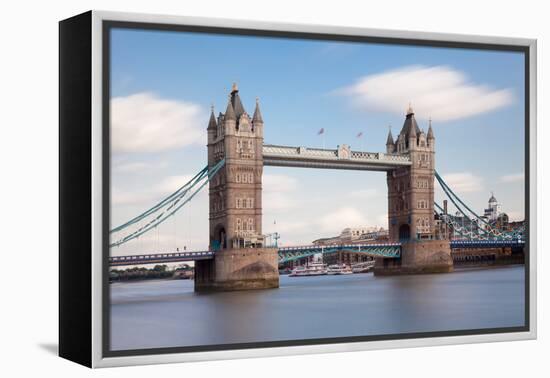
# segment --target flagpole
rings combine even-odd
[[[318,131],[317,136],[321,135],[322,137],[323,149],[325,149],[325,130],[326,129],[322,128]]]
[[[360,150],[363,151],[364,151],[364,144],[363,137],[363,133],[362,131],[358,133],[356,137],[358,139],[360,139]]]

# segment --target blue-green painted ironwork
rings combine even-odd
[[[523,239],[524,230],[524,226],[511,230],[502,230],[497,228],[482,217],[477,214],[457,196],[436,171],[435,176],[441,187],[446,195],[460,213],[465,217],[471,220],[475,220],[480,225],[474,229],[465,227],[457,222],[454,218],[444,213],[443,208],[437,203],[433,203],[437,209],[436,214],[453,229],[455,233],[468,240],[519,240]]]
[[[401,243],[385,243],[383,244],[371,244],[323,245],[316,245],[289,247],[280,247],[278,251],[279,260],[279,264],[297,260],[318,254],[323,254],[323,255],[341,252],[357,253],[374,257],[395,258],[399,258],[401,255]]]
[[[193,199],[208,183],[225,164],[225,159],[222,159],[213,166],[204,168],[187,183],[170,195],[149,209],[137,216],[121,225],[114,228],[110,231],[111,236],[119,234],[125,231],[129,232],[125,235],[118,237],[116,241],[110,243],[110,247],[114,247],[119,246],[140,236],[157,227],[180,210],[185,205]]]

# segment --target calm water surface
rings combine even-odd
[[[343,276],[291,277],[281,276],[279,289],[252,291],[199,294],[193,293],[193,281],[187,280],[148,281],[136,283],[111,283],[112,308],[111,313],[111,343],[114,350],[185,346],[335,337],[518,326],[524,325],[524,270],[523,265],[496,269],[458,271],[450,274],[386,277],[374,277],[372,273]]]

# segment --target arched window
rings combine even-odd
[[[253,220],[254,219],[250,218],[248,220],[248,230],[250,231],[254,231],[254,227]]]
[[[236,225],[236,230],[239,231],[240,231],[242,227],[241,220],[240,218],[237,218]]]

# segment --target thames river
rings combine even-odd
[[[279,289],[201,294],[194,293],[192,280],[166,280],[111,284],[111,349],[115,350],[288,340],[350,336],[522,326],[524,322],[524,266],[510,266],[495,269],[463,270],[448,274],[381,277],[374,277],[372,273],[341,276],[295,277],[281,276]]]

